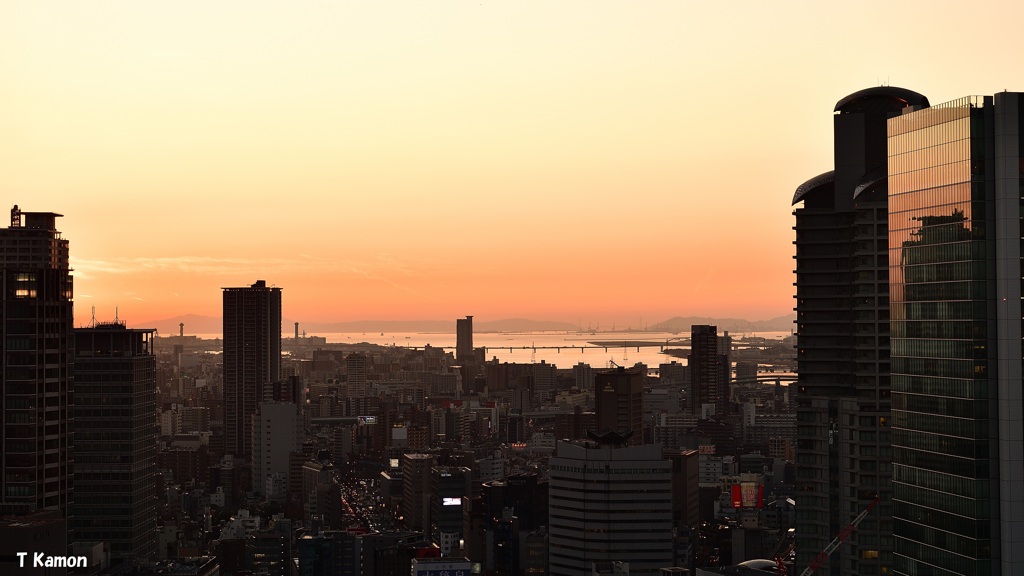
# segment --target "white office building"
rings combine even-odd
[[[583,443],[558,442],[550,463],[549,506],[549,575],[580,576],[592,574],[595,563],[627,562],[632,576],[658,575],[661,568],[672,566],[672,510],[671,463],[663,457],[661,445],[646,445],[620,448],[591,442]]]

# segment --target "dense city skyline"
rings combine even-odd
[[[0,184],[9,205],[64,214],[60,230],[73,241],[76,323],[116,316],[141,322],[184,314],[217,315],[220,289],[263,279],[284,289],[284,316],[301,321],[320,321],[523,317],[622,326],[686,315],[767,319],[788,313],[793,305],[789,190],[831,165],[829,105],[844,95],[877,84],[915,86],[937,101],[1016,88],[995,59],[978,60],[977,53],[1020,53],[1019,7],[1005,3],[998,19],[986,11],[941,10],[929,3],[867,4],[855,15],[828,6],[696,5],[670,2],[622,3],[320,5],[298,12],[283,4],[185,3],[169,7],[121,2],[84,5],[58,3],[6,3],[0,10],[0,73],[8,80],[0,113],[4,165]],[[902,52],[885,43],[863,42],[865,31],[881,26],[875,13],[899,19]]]

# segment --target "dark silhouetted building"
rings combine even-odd
[[[628,441],[629,445],[642,445],[643,433],[643,390],[644,374],[637,370],[630,370],[620,367],[613,370],[595,372],[595,397],[596,431],[599,435],[610,431],[622,434],[633,433]]]
[[[429,532],[430,524],[430,504],[431,470],[436,459],[432,454],[407,453],[401,456],[402,484],[403,493],[401,510],[405,525],[411,530],[421,532],[425,534]]]
[[[263,389],[280,380],[281,336],[281,288],[267,287],[265,281],[261,280],[248,287],[223,288],[223,357],[225,440],[225,452],[247,458],[251,451],[251,420],[263,398]]]
[[[465,319],[456,319],[456,361],[460,363],[467,363],[473,361],[473,331],[472,316],[466,316]]]
[[[154,329],[130,329],[120,322],[75,329],[75,442],[76,496],[74,504],[74,538],[76,542],[103,542],[108,544],[111,562],[153,559],[157,550],[156,505],[156,387],[155,380],[156,362],[153,346]]]
[[[430,521],[433,540],[440,548],[445,556],[459,550],[459,542],[463,534],[464,510],[468,508],[468,500],[472,493],[472,471],[465,467],[434,467],[431,472],[430,501],[431,516]]]
[[[893,566],[890,411],[888,229],[886,120],[908,107],[928,107],[928,99],[917,93],[896,87],[878,87],[859,91],[840,100],[834,108],[834,169],[800,184],[793,198],[796,219],[797,405],[797,487],[798,514],[796,534],[797,570],[805,568],[852,519],[879,495],[882,501],[816,574],[883,574]]]
[[[348,398],[352,399],[363,398],[369,395],[369,389],[368,374],[371,362],[369,357],[365,354],[361,353],[351,353],[345,357],[346,375],[346,386]]]
[[[729,414],[729,366],[728,355],[720,354],[720,345],[716,326],[706,325],[692,325],[691,330],[691,352],[687,359],[690,372],[690,413],[699,416],[716,415],[720,417]]]
[[[680,534],[699,525],[699,456],[697,450],[663,450],[664,457],[672,462],[672,507],[673,525]]]
[[[0,320],[3,380],[0,417],[0,514],[52,510],[70,516],[74,492],[73,469],[73,407],[71,395],[73,387],[73,288],[69,265],[69,244],[56,229],[56,213],[21,212],[16,205],[11,211],[11,227],[0,229],[0,261],[3,267],[2,315]],[[68,519],[67,528],[73,523]]]
[[[484,508],[490,518],[500,518],[504,509],[512,509],[519,520],[520,527],[525,531],[531,531],[547,524],[548,515],[548,484],[540,479],[536,473],[530,474],[512,474],[503,479],[484,483],[481,487],[481,495]]]

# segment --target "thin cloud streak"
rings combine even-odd
[[[405,262],[388,255],[378,257],[374,264],[343,260],[329,260],[302,254],[303,259],[264,258],[256,259],[203,257],[199,256],[122,258],[108,259],[70,258],[76,277],[91,278],[100,275],[126,275],[149,271],[212,275],[266,275],[268,270],[273,270],[276,274],[282,272],[308,272],[346,274],[391,282],[387,278],[368,270],[386,270],[407,277],[417,276],[416,271]],[[437,263],[416,262],[423,269],[437,270]],[[393,284],[412,293],[416,292],[399,284]]]

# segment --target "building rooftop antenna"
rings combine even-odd
[[[96,326],[96,316],[95,318],[96,307],[92,305],[92,313],[91,320],[89,326],[91,328],[95,328]]]

